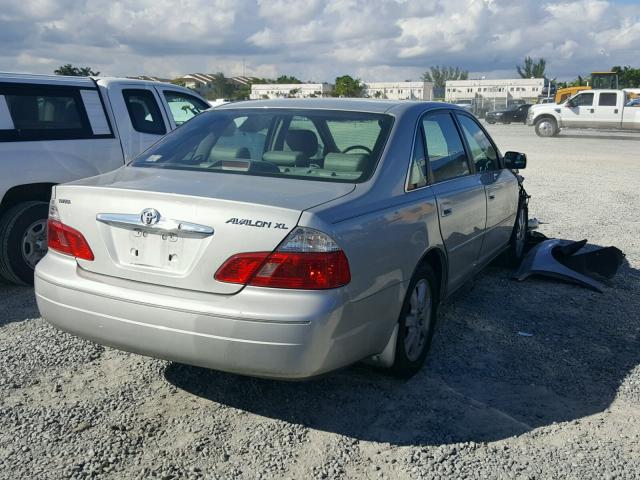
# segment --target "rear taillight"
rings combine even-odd
[[[48,248],[73,257],[86,260],[93,261],[94,257],[93,253],[86,240],[82,234],[76,230],[64,224],[57,220],[49,218],[48,223]]]
[[[224,282],[275,288],[304,289],[312,290],[337,288],[350,282],[350,271],[346,255],[328,235],[312,229],[297,227],[284,241],[274,253],[266,252],[244,253],[233,256],[226,261],[215,274],[215,279]]]

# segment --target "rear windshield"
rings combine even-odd
[[[250,175],[284,177],[297,179],[355,183],[367,180],[375,169],[393,122],[393,117],[381,114],[324,110],[272,109],[229,109],[205,112],[184,124],[134,160],[131,164],[136,167],[164,168]]]

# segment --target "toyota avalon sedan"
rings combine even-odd
[[[38,306],[44,318],[58,328],[102,344],[145,355],[246,375],[293,379],[308,378],[366,359],[391,369],[397,376],[410,377],[423,363],[433,337],[439,303],[501,253],[517,260],[523,253],[527,221],[527,198],[516,170],[527,165],[524,154],[508,151],[504,156],[476,119],[464,109],[441,103],[311,99],[244,102],[225,105],[191,119],[127,165],[114,172],[55,187],[50,205],[48,225],[48,253],[37,266],[35,283]]]

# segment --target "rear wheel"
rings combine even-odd
[[[33,284],[33,278],[35,266],[40,259],[47,253],[47,227],[48,203],[36,201],[30,201],[16,205],[7,211],[0,219],[0,276],[10,282],[18,284]]]
[[[408,378],[414,375],[422,366],[430,348],[436,321],[438,301],[437,297],[438,287],[436,276],[433,271],[428,265],[423,265],[416,273],[409,286],[399,320],[395,359],[391,369],[393,374],[401,378]]]
[[[538,120],[535,124],[535,130],[537,135],[541,137],[550,137],[555,136],[558,132],[558,128],[557,123],[554,119],[547,117]]]

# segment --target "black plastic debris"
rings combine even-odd
[[[624,261],[624,253],[616,247],[602,247],[586,248],[587,240],[575,241],[556,239],[548,239],[542,234],[530,235],[529,244],[534,245],[528,253],[512,278],[522,281],[532,275],[542,275],[563,280],[590,288],[599,292],[603,292],[603,285],[600,281],[612,278]]]

